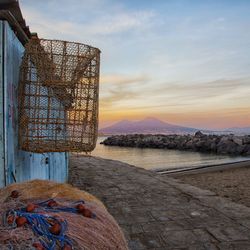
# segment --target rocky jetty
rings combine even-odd
[[[235,155],[250,156],[250,135],[241,136],[237,136],[232,134],[228,135],[206,135],[199,131],[192,135],[160,135],[162,134],[154,135],[137,134],[123,135],[117,135],[111,136],[104,140],[102,144],[110,146],[130,147],[147,148],[173,149],[182,150],[186,150],[222,154]]]

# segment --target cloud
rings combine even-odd
[[[117,104],[121,103],[123,107],[124,105],[124,101],[127,101],[135,99],[138,97],[138,93],[132,92],[134,91],[127,90],[122,87],[118,87],[118,88],[111,90],[110,91],[108,95],[101,98],[100,99],[100,106],[101,110],[106,111],[111,108],[117,109],[120,106]]]
[[[110,15],[105,15],[100,18],[100,19],[93,22],[88,25],[90,26],[85,27],[85,30],[89,33],[95,34],[98,35],[107,35],[124,32],[131,30],[138,29],[142,29],[149,24],[149,21],[154,17],[154,13],[151,11],[136,11],[128,12],[120,11],[120,12]]]
[[[101,75],[100,82],[102,84],[129,84],[133,83],[133,84],[141,82],[147,82],[151,79],[149,77],[145,75],[133,76],[128,75],[114,74],[103,74],[105,75]]]
[[[41,36],[54,37],[60,37],[61,40],[64,37],[80,38],[82,41],[82,38],[97,37],[107,35],[113,35],[118,33],[122,33],[135,30],[142,30],[150,25],[155,14],[150,10],[127,10],[115,4],[111,5],[104,4],[103,1],[94,1],[94,3],[90,4],[93,1],[73,1],[77,3],[74,3],[66,1],[61,2],[57,1],[48,2],[48,6],[40,4],[40,11],[37,5],[32,5],[32,2],[23,0],[21,3],[25,6],[24,11],[27,23],[31,23],[32,25],[31,30],[36,30]]]
[[[231,109],[234,110],[238,109],[242,111],[244,106],[250,108],[249,93],[250,95],[250,79],[246,78],[234,79],[221,79],[209,82],[193,82],[188,84],[179,82],[168,82],[159,86],[159,84],[152,84],[155,82],[152,79],[145,83],[141,82],[134,84],[133,83],[129,84],[130,79],[137,79],[132,77],[125,79],[121,78],[121,82],[128,82],[125,84],[117,84],[111,85],[111,88],[104,87],[105,91],[101,93],[101,99],[100,104],[101,112],[111,111],[116,112],[126,111],[127,113],[131,112],[133,113],[138,112],[149,115],[163,113],[181,114],[185,113],[200,115],[205,112],[211,116],[211,114],[223,109],[227,110]],[[109,80],[115,80],[114,76]],[[107,78],[107,84],[109,81],[107,76]]]
[[[204,98],[207,98],[213,100],[209,98],[216,97],[216,98],[231,95],[239,98],[239,94],[240,95],[250,94],[250,78],[239,78],[237,79],[220,79],[212,81],[204,82],[192,82],[188,83],[178,82],[170,83],[172,82],[166,82],[157,87],[153,92],[157,95],[168,94],[172,96],[172,98],[178,97],[180,98],[184,98],[187,100],[193,100],[193,98],[204,101]]]
[[[113,108],[128,106],[128,102],[133,103],[137,101],[140,97],[142,93],[137,90],[138,86],[146,84],[150,80],[148,76],[144,75],[140,75],[136,76],[132,75],[110,74],[105,75],[101,76],[100,83],[100,89],[101,87],[100,96],[100,106],[102,110]]]

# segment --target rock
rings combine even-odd
[[[185,147],[186,145],[186,149],[188,149],[189,150],[193,148],[193,142],[194,141],[190,140],[186,143]]]
[[[217,153],[222,154],[237,154],[237,147],[238,145],[234,142],[229,139],[227,140],[222,140],[218,143],[217,148]]]
[[[197,137],[203,137],[204,135],[201,131],[197,131],[194,136]]]
[[[189,150],[201,152],[212,152],[220,154],[237,155],[250,155],[250,136],[234,136],[233,134],[227,135],[204,135],[201,131],[197,131],[194,135],[148,135],[141,134],[123,135],[118,135],[109,137],[102,142],[105,145],[127,147],[150,148],[172,149],[185,150]]]
[[[210,151],[213,152],[217,152],[217,145],[216,141],[212,141],[210,145]]]
[[[177,147],[175,143],[174,142],[170,142],[170,144],[169,142],[166,148],[171,149],[175,149]]]
[[[244,152],[242,153],[246,156],[250,156],[250,144],[246,145],[244,148]]]
[[[243,144],[250,144],[250,135],[247,135],[243,137],[242,140]]]
[[[233,137],[233,142],[234,142],[239,145],[242,145],[243,143],[243,142],[242,138],[238,137]]]
[[[224,142],[232,141],[232,137],[230,136],[222,136],[220,140],[221,143]]]
[[[235,155],[242,155],[244,152],[245,147],[242,145],[237,145],[235,151]]]
[[[204,140],[198,140],[195,144],[195,148],[199,151],[205,151],[205,147],[206,143]]]

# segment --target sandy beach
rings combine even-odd
[[[200,188],[210,190],[214,192],[219,196],[228,198],[237,203],[240,203],[250,207],[250,162],[249,166],[245,167],[218,171],[205,173],[186,174],[182,176],[178,176],[174,177],[181,180],[186,183],[196,186]]]

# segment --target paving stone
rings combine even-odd
[[[196,235],[190,230],[180,230],[178,231],[169,231],[162,233],[162,237],[166,244],[167,245],[174,247],[186,247],[193,244],[197,243],[198,240]]]
[[[144,231],[142,225],[138,224],[134,224],[132,225],[131,226],[131,234],[143,233]]]
[[[192,231],[197,238],[198,242],[205,243],[209,243],[207,242],[214,243],[218,243],[218,240],[211,235],[207,230],[201,229],[196,229],[192,230]]]
[[[129,248],[133,250],[150,249],[166,250],[171,249],[179,250],[182,249],[196,250],[233,249],[246,250],[250,249],[250,208],[237,204],[231,202],[226,199],[216,196],[212,192],[196,188],[166,176],[161,176],[156,173],[141,169],[135,167],[121,162],[92,157],[76,157],[72,155],[70,161],[70,183],[75,186],[83,190],[87,190],[104,202],[108,210],[116,220],[123,230],[128,243]]]
[[[131,240],[135,240],[135,239],[139,241],[144,247],[144,249],[151,248],[157,248],[161,247],[165,245],[164,242],[158,234],[153,232],[152,233],[134,234],[131,235]]]
[[[157,220],[161,221],[165,221],[177,219],[185,219],[190,218],[188,214],[188,213],[185,212],[185,210],[180,210],[178,209],[174,210],[170,210],[167,209],[163,210],[152,210],[151,213],[153,217]]]
[[[200,243],[196,244],[188,246],[185,248],[183,249],[194,250],[218,250],[218,249],[217,245],[216,245],[212,243],[208,243],[202,244],[204,243]]]
[[[167,224],[169,224],[169,222],[167,223],[160,223],[157,221],[155,222],[150,222],[143,224],[142,225],[143,231],[146,232],[160,232],[165,230]],[[170,221],[170,223],[174,223],[176,226],[176,223],[172,221]]]
[[[208,228],[208,230],[214,237],[220,241],[235,241],[246,240],[250,240],[250,237],[249,230],[244,229],[244,228],[225,227],[223,228]]]
[[[139,239],[132,239],[134,240],[129,240],[128,243],[128,247],[132,250],[138,250],[145,249],[145,247],[141,242]]]
[[[223,242],[218,245],[218,248],[221,250],[248,250],[250,249],[250,245],[249,241],[238,241],[236,242]]]
[[[206,218],[201,218],[197,217],[185,220],[194,228],[200,228],[217,227],[221,227],[221,228],[225,227],[229,227],[233,225],[234,223],[235,222],[231,219],[224,216],[220,216],[219,215],[211,217],[213,216],[211,216]]]

